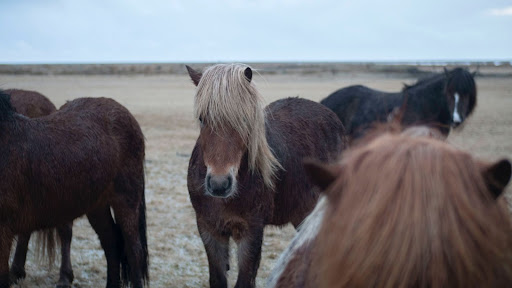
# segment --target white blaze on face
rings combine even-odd
[[[457,93],[454,94],[455,101],[453,115],[453,122],[456,123],[461,123],[462,121],[459,113],[458,110],[459,94]]]

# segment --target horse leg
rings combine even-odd
[[[121,287],[120,274],[120,249],[122,246],[122,240],[119,233],[118,228],[114,222],[111,215],[109,206],[106,206],[87,213],[88,220],[95,231],[98,235],[102,247],[104,251],[107,262],[107,288],[114,287]]]
[[[9,229],[4,227],[0,227],[0,288],[6,288],[10,287],[10,283],[11,283],[10,279],[9,270],[9,263],[10,249],[13,241],[14,235]]]
[[[112,207],[114,211],[116,222],[120,227],[124,242],[124,253],[125,257],[122,262],[123,268],[123,279],[131,282],[131,286],[136,288],[144,285],[148,279],[148,257],[146,227],[146,213],[144,193],[144,176],[143,165],[138,168],[137,164],[132,165],[126,164],[134,170],[125,171],[117,177],[114,184],[115,188],[115,196],[112,202]]]
[[[57,227],[57,231],[59,235],[61,242],[61,259],[60,276],[59,280],[57,284],[57,288],[62,288],[71,287],[71,284],[74,278],[71,262],[70,255],[70,247],[72,239],[72,228],[73,222],[71,222]]]
[[[139,221],[139,211],[129,207],[129,203],[117,203],[113,208],[116,220],[120,227],[124,242],[124,252],[126,256],[128,271],[124,271],[123,274],[128,273],[128,279],[131,283],[131,286],[135,288],[143,287],[143,280],[142,265],[144,255],[143,248],[139,234],[139,229],[138,225]]]
[[[13,261],[11,267],[10,271],[11,279],[15,284],[20,280],[26,278],[25,266],[26,258],[28,250],[29,241],[30,239],[31,233],[23,233],[18,235],[15,253]]]
[[[227,287],[227,282],[226,273],[229,268],[229,236],[225,236],[215,237],[210,234],[204,224],[198,221],[197,222],[198,230],[206,251],[209,267],[209,279],[210,287],[213,288],[221,287],[223,288]]]
[[[255,227],[251,227],[247,235],[238,241],[238,261],[239,271],[237,281],[235,288],[248,287],[256,287],[255,281],[261,258],[261,248],[263,240],[264,227],[262,224]]]

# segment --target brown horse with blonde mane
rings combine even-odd
[[[10,95],[0,91],[0,216],[0,287],[9,287],[11,282],[9,275],[9,260],[11,245],[15,236],[64,225],[85,214],[99,238],[107,260],[107,287],[118,287],[122,284],[130,284],[134,287],[142,287],[148,278],[148,256],[146,230],[144,186],[144,138],[139,125],[131,113],[123,106],[111,99],[105,98],[82,98],[68,102],[59,110],[45,117],[29,118],[16,113],[10,102]],[[112,219],[111,208],[116,220]]]
[[[195,210],[199,233],[203,241],[208,259],[211,287],[227,287],[226,273],[229,269],[229,240],[232,236],[238,246],[238,261],[239,271],[236,287],[254,287],[261,256],[264,225],[284,225],[291,222],[296,228],[314,207],[319,194],[305,174],[301,159],[307,157],[324,161],[334,161],[346,144],[343,126],[335,114],[322,105],[308,100],[296,98],[283,99],[272,103],[263,110],[260,96],[252,80],[252,69],[246,65],[234,64],[229,65],[216,65],[208,68],[202,74],[188,67],[189,74],[197,88],[195,99],[195,115],[200,123],[200,134],[191,156],[188,172],[188,186],[191,202]]]
[[[72,236],[72,221],[53,229],[43,230],[37,239],[37,245],[41,248],[39,252],[45,252],[44,249],[46,248],[50,263],[53,263],[54,256],[55,240],[54,235],[56,230],[59,237],[61,248],[61,260],[60,275],[57,286],[59,288],[70,287],[74,278],[70,256],[70,248]],[[4,92],[10,95],[11,104],[16,112],[31,118],[36,118],[45,116],[51,114],[57,110],[54,104],[45,96],[39,92],[19,89],[8,89]],[[26,277],[25,265],[31,233],[26,233],[17,235],[16,250],[10,270],[11,278],[15,283]]]
[[[511,163],[507,160],[490,163],[478,160],[470,155],[434,138],[421,136],[425,130],[396,133],[391,130],[375,135],[343,154],[341,162],[336,165],[327,165],[308,162],[306,168],[313,181],[325,191],[317,206],[279,260],[268,282],[268,287],[509,287],[512,282],[512,225],[509,212],[501,196],[511,176]]]

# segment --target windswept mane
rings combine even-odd
[[[254,84],[245,77],[244,72],[248,66],[240,64],[220,64],[209,67],[205,70],[198,85],[195,100],[195,117],[203,119],[215,130],[221,130],[227,127],[234,129],[241,137],[248,150],[249,169],[254,172],[259,172],[267,186],[273,189],[277,170],[282,168],[268,145],[265,133],[265,115],[262,104],[262,98]]]
[[[339,176],[326,192],[329,198],[329,203],[316,243],[318,249],[310,266],[323,273],[317,278],[321,287],[475,287],[497,287],[508,286],[512,277],[512,229],[508,213],[502,203],[493,199],[483,179],[479,163],[468,154],[458,150],[441,141],[423,137],[412,137],[391,132],[369,140],[367,144],[356,147],[344,154],[341,163]]]
[[[10,119],[13,115],[15,112],[14,108],[12,107],[9,94],[2,90],[0,90],[0,121],[4,121]]]
[[[446,77],[447,76],[443,73],[436,73],[429,75],[419,79],[413,84],[412,85],[404,84],[402,90],[402,92],[406,92],[422,86],[427,85],[433,82],[443,81]]]

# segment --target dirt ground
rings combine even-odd
[[[190,80],[185,75],[161,76],[13,76],[0,75],[0,88],[18,88],[38,91],[46,95],[59,107],[66,101],[80,97],[111,97],[127,107],[135,116],[141,125],[146,138],[146,193],[151,287],[208,287],[208,269],[206,257],[195,223],[195,216],[189,200],[186,185],[186,174],[189,156],[198,134],[198,128],[192,116],[194,88]],[[478,102],[474,115],[467,121],[462,130],[452,133],[448,140],[462,149],[467,150],[484,159],[495,160],[501,157],[512,158],[512,78],[477,78]],[[255,80],[267,103],[289,96],[298,96],[318,101],[337,89],[352,84],[361,84],[388,91],[400,90],[403,83],[413,83],[413,78],[396,78],[391,75],[379,74],[355,74],[327,75],[286,75],[255,76]],[[106,282],[106,263],[98,238],[84,217],[74,221],[74,235],[72,245],[72,260],[75,277],[74,287],[103,287]],[[268,227],[265,233],[262,259],[257,281],[257,286],[264,286],[265,280],[277,259],[294,234],[293,228],[288,226],[283,229]],[[59,260],[51,269],[46,262],[38,263],[34,254],[35,247],[31,244],[27,264],[27,278],[15,287],[53,287],[57,281]],[[230,284],[234,285],[237,273],[236,258],[232,257],[232,269],[229,273]]]

